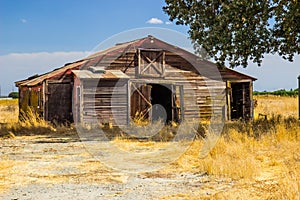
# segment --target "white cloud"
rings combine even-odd
[[[0,56],[0,83],[2,92],[2,95],[6,95],[11,91],[15,81],[25,79],[35,74],[42,74],[62,66],[67,63],[76,61],[85,57],[90,53],[88,52],[55,52],[51,53],[45,52],[38,52],[36,53],[14,53]]]
[[[163,24],[163,21],[160,19],[156,18],[152,18],[150,19],[145,23],[154,24]]]
[[[23,23],[27,23],[27,20],[23,18],[19,20]]]
[[[165,24],[168,25],[172,24],[172,22],[168,21],[166,21]]]

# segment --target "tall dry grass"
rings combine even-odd
[[[44,120],[40,117],[35,114],[30,108],[27,112],[28,113],[23,113],[23,115],[22,120],[19,120],[18,100],[13,99],[11,100],[6,100],[8,99],[2,100],[0,98],[0,137],[13,137],[16,135],[24,135],[45,134],[50,133],[56,131],[56,129],[49,123]]]
[[[256,96],[258,104],[255,110],[255,120],[250,122],[240,121],[230,122],[226,123],[222,134],[217,143],[212,149],[207,157],[202,158],[198,155],[204,144],[204,140],[195,140],[187,151],[177,160],[161,171],[165,174],[183,172],[202,173],[215,177],[219,177],[229,179],[235,182],[235,188],[231,190],[219,192],[211,195],[206,198],[211,199],[243,199],[251,197],[255,199],[300,199],[300,126],[297,117],[297,98],[290,97]],[[0,132],[9,130],[16,134],[25,134],[29,132],[39,131],[41,132],[54,131],[49,124],[41,120],[36,120],[28,119],[23,122],[17,122],[17,101],[7,101],[5,102],[0,102],[0,116],[7,116],[1,118],[0,123],[6,123],[4,127],[0,127]],[[165,144],[151,141],[142,142],[129,140],[124,140],[118,137],[113,142],[126,150],[158,147]],[[188,194],[174,194],[173,197],[192,199],[199,199],[196,194],[192,195]],[[267,119],[258,117],[259,113],[267,115]],[[210,139],[208,133],[206,139]],[[204,133],[199,133],[200,137]],[[201,125],[201,131],[204,131]],[[107,128],[112,132],[111,128]]]
[[[165,197],[162,199],[167,199],[171,197],[175,199],[184,196],[184,199],[289,199],[300,199],[300,123],[297,117],[297,98],[289,97],[257,96],[258,105],[255,110],[256,115],[256,119],[250,122],[236,121],[225,124],[223,132],[217,143],[207,157],[203,158],[198,157],[204,142],[200,140],[195,141],[188,151],[182,156],[165,171],[167,173],[174,171],[186,171],[207,174],[216,177],[229,179],[232,184],[232,181],[236,184],[232,189],[214,193],[210,195],[200,198],[197,194],[181,194]],[[267,115],[267,119],[263,118],[258,118],[258,113],[262,113]]]
[[[18,121],[18,100],[16,99],[0,99],[0,123],[17,123]]]

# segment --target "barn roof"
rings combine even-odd
[[[68,64],[60,68],[54,69],[54,70],[44,74],[40,75],[35,78],[32,79],[30,78],[23,80],[15,82],[16,86],[34,86],[39,84],[43,82],[44,80],[55,77],[55,76],[64,75],[65,73],[66,72],[71,69],[75,69],[82,65],[82,64],[86,62],[85,60],[81,60],[76,62]]]
[[[129,52],[134,52],[138,49],[142,48],[149,49],[160,49],[167,50],[170,52],[176,52],[176,56],[180,56],[189,61],[194,61],[200,64],[200,68],[211,68],[216,66],[216,64],[212,62],[206,60],[202,60],[196,55],[188,51],[173,45],[160,40],[152,36],[148,36],[143,38],[127,42],[121,43],[109,48],[95,53],[85,58],[72,63],[69,63],[61,67],[47,73],[34,77],[30,77],[24,80],[19,81],[15,82],[16,86],[34,86],[40,84],[45,80],[50,79],[62,77],[67,73],[72,73],[72,70],[83,70],[96,65],[100,63],[109,63],[118,57],[123,55]],[[245,79],[256,80],[256,78],[249,76],[233,70],[229,69],[225,67],[218,67],[220,73],[223,78],[228,79],[238,80]]]

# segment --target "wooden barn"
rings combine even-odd
[[[138,117],[151,121],[162,119],[167,122],[197,119],[202,120],[217,116],[223,120],[240,119],[249,119],[253,117],[252,93],[253,82],[257,79],[224,67],[219,67],[214,63],[203,60],[190,52],[178,47],[160,40],[152,36],[149,36],[141,39],[119,44],[78,61],[66,64],[62,67],[42,75],[36,75],[17,82],[16,85],[19,89],[19,99],[20,117],[30,109],[48,121],[65,122],[100,123],[111,123],[115,125],[124,125],[130,123],[133,118]]]

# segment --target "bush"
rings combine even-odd
[[[283,96],[296,97],[298,94],[298,89],[293,89],[295,90],[291,89],[292,90],[279,89],[281,90],[271,91],[273,92],[267,91],[261,91],[263,92],[255,91],[254,90],[253,95],[270,95]]]
[[[14,99],[20,98],[19,97],[19,93],[17,92],[12,92],[10,93],[9,93],[8,97],[10,97]]]

